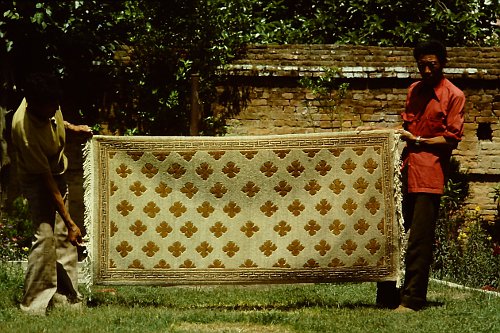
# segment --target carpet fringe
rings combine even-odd
[[[93,246],[92,241],[92,234],[93,232],[92,221],[94,214],[94,207],[93,196],[94,190],[93,186],[94,182],[94,173],[92,167],[94,158],[93,149],[93,140],[89,139],[83,148],[83,176],[84,198],[84,224],[86,231],[86,235],[84,240],[86,245],[86,257],[83,262],[82,273],[83,271],[83,283],[88,291],[90,292],[90,288],[93,282],[92,279],[93,276],[92,271],[92,259],[93,255],[92,250]]]
[[[402,141],[400,134],[394,133],[394,144],[392,149],[394,165],[394,187],[396,211],[396,216],[398,223],[399,230],[398,231],[398,242],[400,252],[400,256],[397,271],[397,288],[401,287],[404,279],[405,265],[405,256],[407,241],[407,236],[405,232],[402,205],[403,198],[402,191],[401,171],[402,163],[400,156],[399,146]]]

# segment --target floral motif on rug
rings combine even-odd
[[[100,284],[162,284],[275,283],[396,280],[399,267],[399,196],[397,139],[393,131],[358,132],[240,137],[127,137],[95,136],[86,147],[86,225],[89,236],[89,257],[92,282]]]

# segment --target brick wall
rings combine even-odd
[[[326,131],[349,131],[361,125],[391,126],[402,122],[399,115],[404,106],[407,86],[419,77],[410,48],[394,47],[390,48],[355,46],[315,45],[267,45],[249,47],[242,56],[219,73],[225,82],[219,86],[219,101],[214,106],[217,114],[227,116],[228,135],[251,135],[300,133]],[[500,47],[492,48],[449,48],[446,76],[467,95],[465,135],[454,155],[460,163],[462,169],[470,174],[470,195],[467,202],[471,210],[479,206],[483,215],[490,220],[497,212],[491,188],[500,182]],[[338,67],[341,71],[339,82],[349,82],[350,88],[341,108],[333,117],[317,108],[314,95],[302,88],[297,82],[301,77],[323,75],[325,67]]]

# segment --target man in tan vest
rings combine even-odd
[[[78,291],[77,252],[76,246],[82,245],[82,236],[79,228],[72,219],[68,211],[67,198],[67,187],[64,177],[68,162],[64,152],[66,129],[91,136],[91,129],[85,125],[76,126],[64,121],[59,104],[61,90],[56,77],[45,73],[36,73],[28,78],[25,89],[25,97],[13,117],[11,134],[22,192],[29,202],[30,212],[35,229],[34,241],[29,255],[21,309],[31,314],[45,314],[47,308],[51,306],[81,304],[81,296]]]

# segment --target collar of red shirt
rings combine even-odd
[[[439,101],[441,100],[443,92],[443,88],[444,88],[446,81],[446,77],[445,79],[444,75],[437,85],[433,87],[434,95],[435,98]],[[421,91],[426,88],[426,87],[423,82],[424,81],[419,81],[417,87],[414,87],[419,90],[415,91],[419,94],[423,92]]]

